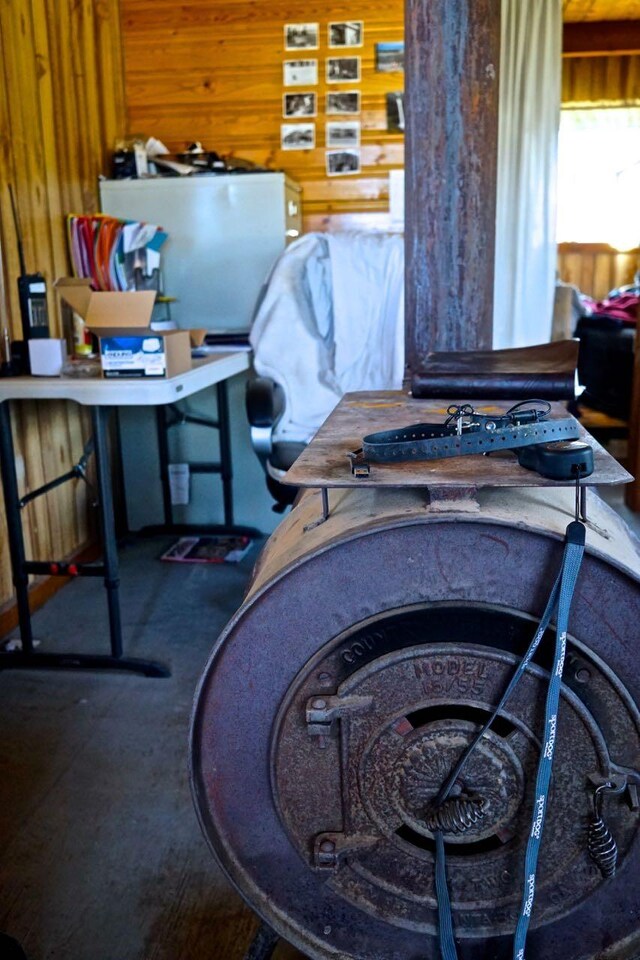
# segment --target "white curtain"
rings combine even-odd
[[[561,90],[562,0],[502,0],[502,35],[501,52],[494,317],[494,348],[524,346],[549,341],[551,332],[556,266],[556,185],[557,151]]]

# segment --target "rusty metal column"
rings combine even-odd
[[[410,377],[419,372],[429,352],[436,350],[489,349],[492,343],[500,32],[500,0],[406,0],[405,17],[406,71],[406,332],[407,372]]]

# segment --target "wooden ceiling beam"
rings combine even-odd
[[[640,20],[622,20],[620,21],[566,22],[563,28],[563,57],[575,57],[635,54],[640,53]]]

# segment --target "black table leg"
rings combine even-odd
[[[113,510],[113,500],[107,438],[108,408],[92,407],[92,414],[100,508],[100,524],[104,556],[104,580],[107,596],[111,655],[38,652],[34,650],[28,591],[28,578],[15,463],[15,455],[8,402],[0,402],[0,458],[12,571],[17,600],[22,650],[0,653],[0,669],[19,668],[124,670],[151,677],[170,677],[170,671],[162,664],[147,660],[123,656],[119,595],[119,581],[117,547]]]
[[[2,474],[2,479],[12,575],[16,596],[23,656],[30,657],[33,653],[33,639],[29,601],[29,577],[25,569],[25,552],[15,460],[15,453],[13,439],[9,401],[0,402],[0,467]]]
[[[93,407],[91,412],[95,446],[96,470],[100,509],[99,510],[100,530],[103,548],[105,576],[104,585],[106,590],[109,620],[111,652],[114,658],[122,658],[122,635],[119,596],[119,570],[113,506],[112,486],[108,453],[107,427],[110,410],[105,407]]]
[[[207,418],[180,410],[174,405],[170,405],[169,414],[164,406],[156,408],[156,421],[160,472],[162,488],[164,523],[148,525],[138,531],[139,535],[144,536],[201,534],[206,535],[235,535],[253,537],[262,536],[256,528],[234,524],[233,481],[230,420],[227,382],[224,380],[216,384],[217,415],[215,419]],[[218,432],[219,450],[219,461],[195,462],[187,464],[193,474],[212,474],[220,476],[222,488],[224,520],[223,524],[197,523],[174,523],[169,475],[170,455],[168,434],[169,428],[178,424],[193,424],[214,429]]]
[[[231,528],[234,524],[233,495],[233,479],[230,434],[227,382],[221,381],[216,385],[218,412],[218,420],[221,478],[223,491],[224,521],[225,526]]]
[[[170,457],[168,435],[168,423],[166,410],[165,406],[157,406],[156,411],[157,439],[163,503],[164,523],[165,527],[170,528],[173,523],[173,512],[169,474]]]

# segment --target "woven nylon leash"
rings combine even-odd
[[[445,802],[471,754],[507,702],[528,666],[557,608],[555,653],[546,699],[544,744],[538,765],[532,822],[526,851],[522,900],[513,945],[513,960],[524,960],[526,939],[534,898],[538,856],[542,838],[556,738],[558,711],[570,609],[585,547],[585,526],[576,519],[566,529],[564,550],[561,568],[552,589],[542,618],[531,643],[494,712],[466,749],[437,796],[434,804],[436,808]],[[451,907],[446,877],[446,858],[442,830],[435,830],[436,853],[435,881],[439,921],[439,941],[442,960],[458,960],[454,937]]]

